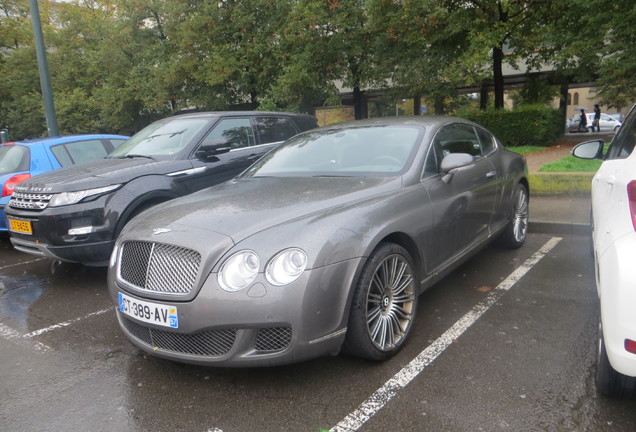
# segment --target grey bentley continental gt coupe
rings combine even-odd
[[[266,366],[284,364],[341,352],[373,360],[389,359],[404,345],[415,319],[419,294],[493,240],[510,249],[521,247],[527,236],[529,191],[525,158],[505,149],[491,133],[468,120],[446,117],[397,117],[344,123],[303,133],[278,146],[233,180],[149,209],[131,220],[117,240],[110,262],[108,282],[122,330],[133,343],[150,354],[178,361],[217,366]]]

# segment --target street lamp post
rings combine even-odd
[[[30,0],[30,8],[35,42],[39,74],[41,85],[48,132],[49,136],[56,136],[59,134],[51,85],[44,43],[39,10],[37,0]]]

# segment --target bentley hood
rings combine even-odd
[[[68,192],[126,183],[135,178],[147,175],[163,175],[191,168],[191,163],[186,160],[177,160],[159,161],[141,157],[120,159],[103,159],[85,164],[64,168],[35,176],[17,185],[16,191],[26,193],[49,193]]]
[[[154,230],[160,229],[173,230],[179,232],[189,228],[197,230],[205,230],[229,237],[235,244],[250,236],[267,229],[303,218],[323,215],[330,212],[336,212],[344,208],[360,207],[401,188],[402,178],[364,178],[354,177],[308,178],[264,177],[234,180],[157,206],[132,221],[126,228],[122,237],[142,238]]]

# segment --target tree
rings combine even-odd
[[[285,66],[275,90],[279,99],[300,102],[304,99],[301,95],[303,86],[307,86],[312,97],[335,95],[338,83],[343,88],[352,88],[355,119],[367,117],[366,100],[364,90],[380,83],[375,66],[378,39],[369,23],[369,1],[361,0],[342,1],[336,0],[299,0],[294,2],[284,33],[284,39],[289,50],[285,58]]]

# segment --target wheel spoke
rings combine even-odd
[[[413,319],[412,304],[416,300],[413,274],[409,264],[401,255],[396,254],[387,257],[379,264],[371,279],[367,296],[367,326],[370,338],[378,349],[385,351],[390,350],[399,345]]]

